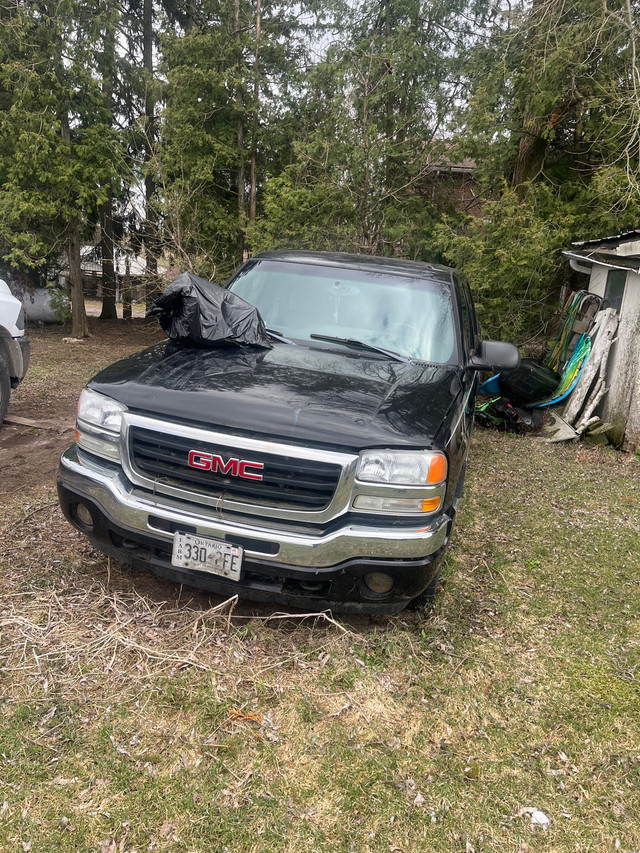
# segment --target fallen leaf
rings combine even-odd
[[[263,722],[263,715],[252,711],[246,712],[236,709],[231,708],[228,711],[229,718],[234,721],[253,722],[260,724]]]
[[[479,765],[477,761],[471,761],[464,767],[464,774],[467,779],[472,780],[477,780],[480,775],[480,770]]]
[[[549,828],[550,820],[546,814],[537,808],[529,807],[520,809],[518,816],[528,815],[530,818],[530,829],[533,831],[539,828],[545,831]]]

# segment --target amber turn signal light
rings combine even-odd
[[[432,512],[438,509],[441,502],[441,497],[427,499],[422,502],[422,512]]]
[[[431,484],[435,484],[443,482],[446,478],[447,474],[447,460],[445,454],[438,453],[433,455],[429,467],[429,471],[427,481]]]

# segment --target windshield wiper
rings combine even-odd
[[[269,336],[279,341],[292,345],[296,345],[294,341],[285,337],[279,332],[267,328],[266,331]]]
[[[403,356],[396,352],[388,350],[366,342],[355,339],[319,334],[311,334],[309,338],[330,342],[338,343],[355,347],[361,349],[379,353],[404,363],[413,363],[410,358]]]

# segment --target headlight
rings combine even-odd
[[[366,482],[416,487],[441,484],[447,479],[447,460],[445,454],[438,452],[420,451],[371,450],[362,452],[359,459],[356,476],[359,481]]]
[[[101,456],[116,460],[120,459],[119,443],[123,412],[127,410],[123,405],[112,399],[86,388],[82,393],[78,404],[76,439],[79,446],[84,449]]]

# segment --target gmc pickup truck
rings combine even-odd
[[[198,346],[172,341],[158,344],[104,369],[89,382],[79,401],[76,442],[62,454],[58,480],[59,496],[66,518],[106,555],[166,578],[226,596],[234,595],[292,606],[350,612],[395,612],[435,594],[440,566],[462,491],[479,370],[515,368],[520,356],[512,344],[481,340],[469,287],[460,273],[442,266],[367,256],[303,252],[263,252],[244,263],[225,288],[259,311],[267,346]]]
[[[13,296],[8,286],[4,280],[0,279],[0,425],[4,419],[8,409],[11,390],[17,386],[25,376],[28,369],[30,358],[30,341],[25,335],[25,315],[21,302]]]

